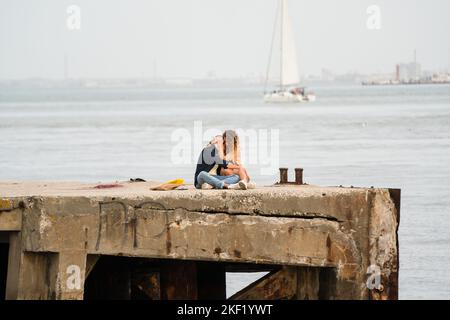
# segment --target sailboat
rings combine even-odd
[[[267,69],[264,99],[267,102],[296,102],[315,101],[315,95],[312,93],[307,93],[305,87],[300,87],[299,82],[300,84],[297,62],[297,58],[294,38],[287,5],[287,0],[279,0],[278,9],[276,15],[268,66]],[[267,93],[267,86],[269,79],[269,75],[271,64],[273,50],[275,45],[279,46],[275,42],[275,37],[278,26],[280,30],[280,41],[279,45],[280,51],[280,63],[279,88],[278,88]]]

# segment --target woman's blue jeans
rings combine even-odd
[[[212,186],[217,189],[223,189],[225,183],[229,185],[237,183],[241,180],[240,179],[239,175],[222,176],[212,175],[205,171],[201,171],[197,178],[197,185],[195,186],[197,189],[201,189],[202,183],[206,183]]]

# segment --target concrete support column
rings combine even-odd
[[[56,299],[61,300],[83,300],[85,276],[86,264],[86,258],[87,256],[85,251],[72,251],[68,252],[61,252],[58,254],[57,265],[57,271],[56,286],[55,290],[56,294]]]
[[[83,299],[86,261],[86,253],[83,251],[76,251],[56,253],[44,252],[23,252],[20,245],[20,233],[15,233],[11,235],[6,294],[6,300],[36,300],[69,299]]]
[[[319,300],[319,290],[320,286],[319,277],[319,268],[315,267],[298,267],[297,270],[297,300]]]
[[[19,276],[21,253],[21,232],[12,232],[9,236],[9,244],[8,265],[7,274],[6,287],[5,300],[16,300],[18,297],[18,288]]]
[[[56,278],[57,272],[56,270],[58,255],[53,253],[52,253],[19,252],[19,261],[17,288],[17,295],[16,299],[23,300],[41,300],[56,299]]]

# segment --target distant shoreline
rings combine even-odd
[[[438,81],[440,82],[434,81],[412,81],[408,82],[386,81],[370,81],[368,82],[362,82],[363,87],[364,86],[391,86],[412,85],[439,85],[450,84],[450,81]]]

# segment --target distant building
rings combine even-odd
[[[401,82],[416,81],[420,79],[422,75],[421,65],[420,64],[415,62],[410,62],[412,63],[402,64],[398,64],[396,68],[396,80]]]
[[[335,80],[335,76],[333,72],[331,70],[327,69],[322,69],[321,72],[321,80],[326,81],[333,81]]]

